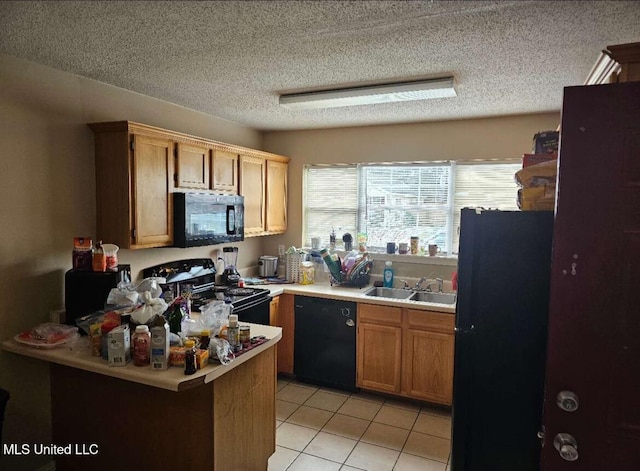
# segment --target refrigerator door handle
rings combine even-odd
[[[465,334],[469,334],[473,333],[475,329],[475,325],[472,324],[469,329],[465,329],[457,327],[454,328],[454,332],[457,334],[461,335]]]

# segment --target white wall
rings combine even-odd
[[[2,228],[0,247],[0,339],[4,340],[21,331],[48,320],[49,310],[63,307],[63,273],[71,267],[71,254],[74,236],[95,236],[95,192],[93,134],[86,124],[90,122],[129,120],[257,149],[261,149],[261,134],[245,127],[174,105],[5,55],[0,55],[0,139],[2,143],[0,161],[0,221]],[[51,443],[48,364],[0,351],[0,387],[11,392],[2,435],[6,443]],[[173,259],[209,256],[212,248],[186,249],[169,248],[119,252],[119,262],[131,264],[136,278],[142,268]],[[240,243],[240,267],[254,265],[262,253],[260,237]],[[30,456],[21,458],[4,457],[0,469],[35,469],[50,458]]]

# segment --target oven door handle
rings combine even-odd
[[[238,308],[234,307],[232,313],[238,313],[257,306],[264,303],[269,303],[271,300],[270,296],[266,295],[268,296],[261,297],[253,302],[242,305]],[[233,301],[231,304],[233,305]]]

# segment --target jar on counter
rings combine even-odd
[[[246,325],[241,325],[239,328],[239,337],[240,345],[241,343],[243,349],[246,349],[250,347],[250,341],[251,337],[250,330],[250,326]]]
[[[133,362],[135,366],[146,366],[150,365],[150,344],[151,338],[149,329],[147,325],[138,325],[133,336]]]

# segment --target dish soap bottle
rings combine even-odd
[[[390,261],[386,261],[384,270],[383,271],[383,286],[388,288],[392,288],[393,286],[393,281],[394,275],[392,266],[392,262],[389,260]]]

